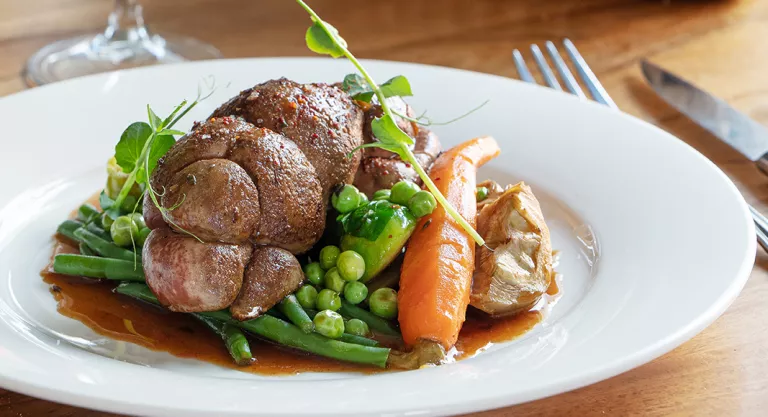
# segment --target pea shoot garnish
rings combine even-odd
[[[389,108],[385,98],[396,96],[412,96],[411,86],[407,78],[401,75],[394,77],[379,86],[359,61],[347,48],[347,43],[339,34],[337,29],[323,20],[303,0],[297,0],[298,4],[310,14],[312,22],[306,33],[305,38],[308,48],[316,53],[334,58],[346,57],[356,68],[360,74],[350,74],[345,77],[342,86],[355,100],[370,102],[375,95],[383,112],[382,116],[374,119],[371,124],[372,132],[378,142],[362,145],[361,148],[378,147],[396,154],[404,161],[411,164],[421,179],[437,201],[456,222],[481,246],[485,244],[484,240],[477,232],[451,205],[440,192],[416,159],[411,148],[414,144],[414,140],[399,128],[394,118],[396,114]]]
[[[164,189],[160,192],[152,188],[149,178],[156,167],[159,160],[176,142],[175,136],[184,135],[185,132],[174,130],[173,126],[201,101],[209,97],[214,91],[212,84],[208,86],[210,91],[204,96],[200,89],[196,98],[191,104],[187,100],[181,101],[166,118],[162,119],[147,104],[147,122],[142,121],[133,123],[124,130],[119,141],[115,147],[115,160],[119,166],[128,176],[118,195],[113,200],[103,192],[100,197],[100,203],[104,211],[113,218],[117,218],[134,185],[138,184],[144,191],[144,198],[150,198],[162,215],[164,220],[178,230],[197,238],[197,237],[181,228],[170,219],[168,212],[182,204],[183,200],[176,202],[173,207],[168,208],[164,207],[159,203],[158,196],[162,196]],[[134,212],[139,208],[136,203],[132,208]]]

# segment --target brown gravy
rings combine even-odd
[[[153,350],[164,351],[182,358],[191,358],[242,371],[269,375],[292,374],[303,372],[345,372],[374,373],[383,371],[375,368],[336,361],[280,347],[269,342],[258,339],[252,340],[251,348],[256,361],[246,366],[238,366],[234,364],[220,339],[191,316],[167,311],[112,292],[116,284],[105,280],[95,280],[56,274],[47,269],[41,273],[45,282],[51,285],[51,291],[58,303],[58,311],[66,316],[80,321],[96,332],[108,337],[137,344]],[[491,344],[511,340],[527,332],[542,320],[542,312],[531,311],[508,318],[491,319],[470,307],[456,346],[458,359],[470,357]],[[74,253],[78,250],[66,242],[66,238],[58,240],[53,253]],[[557,282],[554,278],[545,298],[557,294]]]

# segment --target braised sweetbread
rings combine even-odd
[[[201,242],[190,236],[176,233],[166,227],[152,230],[145,242],[142,253],[142,261],[147,283],[162,305],[173,311],[180,312],[195,312],[220,310],[229,306],[236,298],[240,291],[246,266],[249,262],[252,252],[250,242],[238,245],[222,243],[209,243]]]
[[[338,86],[320,83],[314,84],[302,84],[283,78],[271,80],[243,91],[213,112],[212,117],[238,116],[259,127],[263,127],[283,135],[296,143],[315,169],[325,195],[328,196],[333,187],[342,183],[351,183],[360,161],[360,151],[352,152],[363,143],[363,112],[354,102],[351,97]]]
[[[236,320],[246,320],[257,317],[279,302],[297,288],[305,278],[301,266],[296,258],[289,251],[271,246],[256,246],[253,251],[250,263],[245,273],[243,284],[238,296],[229,309]]]
[[[301,253],[309,249],[319,238],[324,228],[326,205],[317,175],[313,167],[295,143],[281,135],[263,128],[257,128],[241,119],[224,117],[211,119],[199,125],[189,134],[179,140],[159,163],[151,179],[153,188],[162,194],[161,204],[165,209],[170,225],[180,231],[186,231],[205,241],[240,243],[248,241],[282,247],[294,253]],[[145,205],[145,216],[153,220],[152,225],[159,214],[153,204]]]

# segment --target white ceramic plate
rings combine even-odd
[[[743,199],[723,173],[697,152],[665,132],[626,115],[557,92],[490,75],[411,64],[367,61],[368,68],[380,81],[401,73],[410,79],[416,94],[409,102],[437,119],[449,119],[490,98],[489,104],[466,119],[436,129],[446,147],[480,134],[495,135],[503,152],[480,173],[505,184],[522,179],[530,183],[540,199],[553,235],[553,246],[561,251],[562,297],[542,323],[521,339],[495,346],[473,358],[437,368],[369,376],[354,374],[308,374],[286,377],[262,377],[177,358],[99,336],[80,323],[57,314],[54,301],[38,273],[48,261],[54,228],[68,213],[104,183],[104,164],[123,128],[132,121],[144,119],[146,103],[165,113],[182,98],[193,98],[201,78],[213,75],[221,88],[186,118],[184,129],[236,92],[263,80],[284,76],[301,81],[337,81],[352,70],[349,62],[320,59],[251,59],[193,63],[98,75],[35,89],[1,99],[0,108],[4,123],[0,194],[0,386],[27,394],[86,407],[133,414],[203,416],[326,414],[343,415],[408,415],[453,414],[514,404],[560,393],[625,372],[671,350],[705,328],[725,310],[744,285],[755,257],[754,230]]]

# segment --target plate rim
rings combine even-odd
[[[747,250],[738,269],[727,290],[702,314],[683,328],[650,346],[585,373],[557,381],[528,396],[527,402],[570,391],[620,374],[650,361],[665,354],[686,342],[711,324],[722,315],[737,297],[747,282],[755,260],[756,242],[751,238],[747,245]],[[108,400],[101,396],[77,393],[20,380],[0,371],[0,385],[14,391],[63,403],[104,411],[135,412],[136,407],[148,407],[123,400]],[[242,58],[191,62],[152,67],[136,68],[108,73],[90,75],[15,93],[1,98],[0,101],[31,93],[40,94],[57,85],[82,82],[86,79],[106,78],[115,73],[120,73],[167,70],[177,66],[188,66],[243,62],[274,61],[333,61],[329,58],[300,57],[272,57]],[[617,112],[613,115],[654,130],[666,140],[682,145],[704,162],[725,182],[730,190],[737,198],[747,225],[747,235],[754,235],[754,227],[745,200],[735,185],[720,168],[694,148],[670,133],[628,114]],[[542,86],[536,86],[498,75],[443,66],[383,60],[366,59],[362,62],[390,64],[417,67],[431,71],[450,71],[475,76],[491,77],[497,81],[518,83],[520,88],[533,88],[561,95],[560,100],[567,99],[581,101],[581,105],[603,107],[593,102],[584,102],[573,96],[557,92]],[[475,399],[460,405],[450,404],[440,408],[425,410],[429,415],[444,412],[452,414],[499,408],[510,405],[502,395],[493,398]],[[154,410],[169,413],[180,409],[168,406],[162,409],[152,406],[144,411]],[[404,414],[406,410],[395,412]]]

